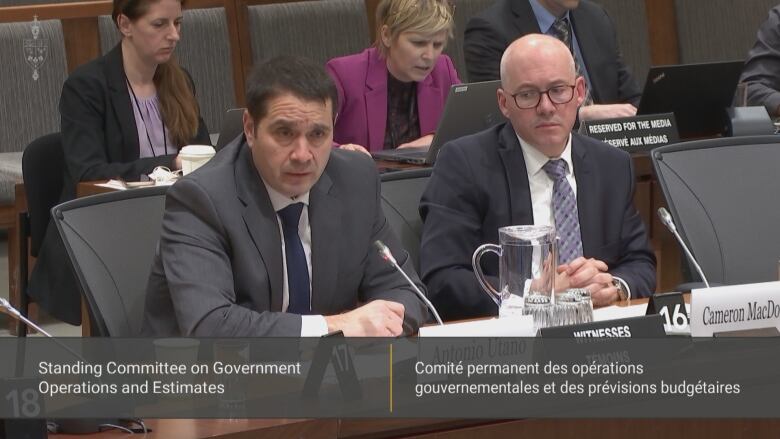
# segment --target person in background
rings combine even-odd
[[[130,181],[139,179],[160,165],[173,170],[182,168],[177,151],[187,144],[210,144],[208,131],[200,116],[192,81],[175,59],[174,51],[179,40],[182,20],[182,0],[114,0],[112,17],[121,35],[121,42],[107,54],[75,69],[63,85],[60,103],[62,146],[65,159],[63,201],[75,198],[77,182],[119,178]],[[81,321],[80,294],[64,249],[52,225],[47,230],[30,282],[30,295],[53,315],[68,323],[77,324]]]
[[[318,336],[341,330],[345,336],[395,336],[412,333],[427,320],[427,310],[403,276],[380,257],[373,243],[378,240],[386,243],[415,283],[421,285],[407,253],[403,251],[385,218],[380,204],[380,183],[374,162],[363,154],[331,147],[337,90],[322,66],[301,57],[278,57],[257,66],[247,82],[246,109],[243,117],[244,135],[235,139],[207,164],[175,183],[167,193],[160,242],[151,272],[145,306],[144,333],[157,336]]]
[[[611,20],[603,7],[589,0],[498,0],[490,7],[468,21],[464,38],[464,54],[470,82],[499,79],[499,64],[504,50],[516,39],[529,33],[543,33],[557,38],[566,44],[573,55],[579,72],[585,79],[588,95],[579,111],[579,120],[588,120],[635,116],[641,93],[623,60],[617,43],[615,30]]]
[[[757,33],[757,39],[752,49],[749,51],[740,81],[747,84],[747,104],[754,106],[764,106],[771,117],[775,118],[780,116],[780,4],[771,9],[767,20],[762,24]]]
[[[484,131],[449,142],[441,151],[420,204],[420,213],[424,223],[420,250],[421,273],[432,301],[444,318],[457,319],[498,314],[496,305],[480,288],[472,268],[472,255],[480,244],[498,242],[498,228],[510,225],[554,225],[560,240],[555,289],[586,288],[591,292],[594,305],[601,306],[632,297],[647,297],[655,290],[655,260],[644,225],[633,203],[635,179],[629,154],[597,140],[571,132],[579,106],[585,98],[585,79],[577,73],[571,51],[562,42],[550,36],[533,34],[518,39],[508,47],[501,60],[501,87],[498,91],[498,106],[509,121]],[[499,271],[497,258],[482,263],[483,272],[496,283]]]
[[[374,46],[360,53],[332,59],[325,66],[336,85],[338,92],[338,107],[333,140],[342,148],[367,152],[388,149],[430,145],[443,110],[451,85],[461,83],[450,57],[441,54],[453,32],[453,16],[449,6],[444,0],[383,0],[377,8],[377,36]]]
[[[181,35],[182,0],[114,0],[112,16],[121,35],[121,42],[105,55],[76,69],[65,82],[60,101],[61,125],[68,183],[73,184],[83,181],[117,178],[136,180],[152,171],[156,166],[165,166],[173,170],[181,167],[178,150],[189,143],[210,144],[208,131],[200,116],[192,81],[176,60],[174,52]]]

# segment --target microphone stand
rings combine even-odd
[[[436,309],[426,296],[423,294],[417,286],[400,266],[397,262],[389,248],[381,241],[377,240],[374,245],[382,258],[393,266],[400,273],[413,289],[417,295],[431,312],[439,325],[443,325],[444,324]]]
[[[688,259],[693,265],[706,287],[710,289],[710,285],[701,267],[679,234],[671,216],[665,207],[659,207],[658,212],[659,218],[661,221],[674,236],[683,249]]]
[[[56,433],[75,433],[77,434],[99,432],[102,427],[107,427],[116,428],[129,433],[133,431],[119,424],[120,420],[116,418],[108,419],[102,419],[86,418],[84,419],[65,419],[53,421],[57,429]],[[4,312],[11,317],[34,329],[68,352],[73,356],[81,361],[88,363],[84,358],[66,345],[26,317],[14,307],[5,298],[0,298],[0,311]],[[17,375],[20,375],[23,370],[24,360],[25,355],[21,343],[17,352]],[[144,431],[147,429],[141,420],[134,421],[143,427]],[[6,430],[9,422],[14,422],[20,420],[7,420]],[[36,436],[28,436],[33,439]],[[19,435],[19,430],[15,432]],[[39,436],[43,438],[46,436]]]

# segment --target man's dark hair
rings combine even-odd
[[[331,99],[334,120],[338,105],[338,97],[336,88],[333,82],[322,66],[306,58],[297,56],[279,56],[256,65],[251,72],[246,85],[246,103],[248,111],[256,124],[267,114],[267,105],[270,100],[284,93],[289,93],[304,100],[326,102]]]

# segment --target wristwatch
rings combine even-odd
[[[620,301],[624,301],[628,299],[628,295],[623,283],[619,280],[617,278],[613,278],[612,283],[612,284],[617,290],[618,296]]]

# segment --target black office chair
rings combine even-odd
[[[754,136],[750,137],[722,138],[682,143],[657,148],[652,151],[652,159],[659,183],[676,226],[710,282],[728,285],[777,280],[780,255],[780,204],[776,201],[780,190],[780,174],[777,169],[780,158],[780,136]]]
[[[25,148],[22,159],[23,178],[27,203],[27,211],[19,214],[19,265],[20,269],[18,287],[20,301],[19,306],[20,312],[27,316],[29,309],[30,298],[28,294],[29,269],[28,262],[28,253],[34,257],[38,257],[46,230],[50,221],[50,210],[59,200],[63,189],[64,179],[64,157],[60,133],[53,133],[40,137],[32,142]],[[17,325],[17,335],[24,338],[27,334],[27,327],[20,322]]]
[[[415,270],[419,271],[420,267],[419,260],[419,253],[422,230],[422,222],[418,210],[422,194],[426,187],[431,175],[432,168],[415,169],[389,172],[381,175],[381,198],[383,211],[391,227],[410,256],[414,265]]]
[[[227,111],[224,117],[222,125],[220,129],[219,137],[215,147],[215,151],[219,151],[238,136],[243,134],[243,118],[244,108],[235,108],[227,110]]]
[[[52,209],[52,217],[64,244],[77,278],[86,298],[93,320],[93,332],[100,336],[126,337],[139,335],[143,318],[146,286],[160,233],[167,185],[121,191],[77,199],[58,205]]]

